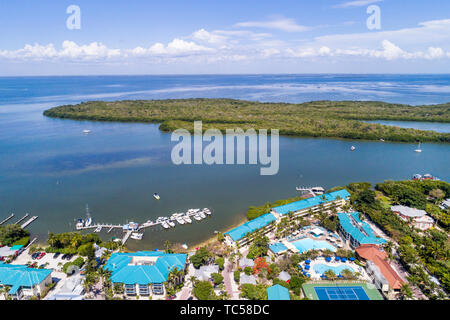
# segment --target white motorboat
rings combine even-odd
[[[82,131],[84,132],[82,133],[86,134],[90,134],[91,132],[92,131],[87,129]]]
[[[80,218],[79,220],[78,218],[76,225],[76,229],[79,230],[83,228],[85,224],[84,225],[84,220]]]
[[[186,221],[188,223],[192,223],[192,219],[190,219],[190,217],[186,215],[186,216],[181,217],[185,220],[183,221]]]
[[[208,215],[211,215],[211,213],[210,209],[206,208],[204,208],[203,211],[205,213]]]
[[[207,218],[206,217],[205,213],[204,213],[201,211],[197,214],[203,219]]]
[[[160,200],[160,197],[158,193],[154,193],[153,196],[156,200]]]
[[[351,151],[355,151],[356,149],[355,145],[354,147],[353,145],[351,148]]]
[[[176,220],[179,224],[184,225],[185,223],[184,219],[180,217],[176,218]]]
[[[130,237],[135,240],[142,240],[143,236],[143,233],[132,233]]]
[[[169,226],[171,227],[175,227],[175,223],[171,220],[168,220],[166,221]]]
[[[162,225],[163,228],[166,229],[170,228],[169,224],[167,222],[163,222]]]
[[[194,219],[198,221],[202,220],[202,218],[197,214],[196,213],[193,217]]]
[[[101,232],[102,228],[102,226],[98,226],[94,231],[96,233],[97,233]]]
[[[183,243],[182,246],[183,249],[187,250],[188,248],[187,244],[185,243]]]

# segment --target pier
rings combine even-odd
[[[18,220],[15,224],[17,225],[27,218],[29,215],[29,213],[26,213],[25,216]]]
[[[8,221],[12,218],[14,217],[14,213],[11,214],[11,215],[2,221],[1,220],[0,225],[2,225]]]
[[[38,216],[34,216],[32,217],[20,226],[22,227],[20,228],[24,228],[31,224],[33,222],[38,218]]]
[[[131,235],[133,231],[134,230],[129,230],[125,235],[122,240],[122,244],[125,244],[127,240],[128,240]]]

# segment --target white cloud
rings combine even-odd
[[[340,8],[357,7],[366,6],[375,3],[381,2],[384,0],[358,0],[354,1],[350,1],[333,6],[335,8]]]
[[[295,19],[285,18],[280,18],[267,21],[254,21],[242,22],[235,24],[235,27],[254,28],[259,28],[272,29],[279,30],[287,32],[301,32],[306,31],[312,29],[309,27],[303,26],[296,23]]]

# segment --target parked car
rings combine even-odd
[[[35,258],[39,260],[43,258],[46,254],[45,252],[40,252],[38,256]]]
[[[176,297],[176,295],[171,295],[167,297],[166,300],[174,300]]]
[[[57,254],[56,252],[53,256],[53,259],[55,259],[59,257],[60,255],[61,254],[57,252]]]
[[[71,258],[75,255],[71,254],[68,254],[66,258],[68,260],[73,259]]]
[[[37,262],[35,262],[29,266],[31,267],[29,268],[36,268],[37,266]]]
[[[40,254],[40,252],[36,252],[31,255],[31,256],[34,261]]]
[[[67,258],[67,254],[62,254],[64,255],[60,258],[63,260],[65,260]]]
[[[186,300],[193,300],[193,297],[191,296]]]

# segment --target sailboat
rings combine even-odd
[[[86,205],[86,212],[87,218],[85,222],[85,227],[89,227],[92,223],[92,218],[89,211],[88,205]]]
[[[418,148],[414,151],[417,153],[421,153],[422,151],[421,147],[421,143],[419,142]]]

